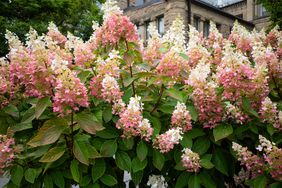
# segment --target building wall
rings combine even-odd
[[[225,7],[222,8],[222,10],[227,12],[233,15],[238,16],[236,15],[240,15],[244,16],[242,18],[246,20],[247,18],[247,3],[246,1],[242,1],[238,3],[236,3],[236,4]]]
[[[183,18],[187,31],[188,29],[188,9],[186,0],[168,0],[166,1],[162,1],[156,2],[147,6],[134,7],[133,5],[125,9],[125,14],[130,17],[131,21],[137,25],[139,29],[139,33],[141,38],[145,41],[146,31],[146,24],[151,22],[157,25],[157,18],[162,15],[164,16],[165,30],[166,31],[168,30],[172,23],[176,18],[179,14]],[[219,31],[226,37],[229,34],[235,20],[235,19],[228,17],[218,13],[217,11],[204,7],[192,3],[191,12],[192,26],[194,23],[194,16],[200,18],[199,29],[200,32],[203,32],[204,28],[204,21],[212,21],[219,25],[220,25]],[[124,0],[120,0],[119,2],[122,6],[124,4]]]

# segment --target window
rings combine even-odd
[[[264,7],[260,4],[261,5],[257,5],[257,16],[259,17],[263,17],[268,15],[268,13]]]
[[[157,22],[158,32],[161,36],[163,36],[165,31],[164,30],[164,16],[161,16],[157,18]]]
[[[135,3],[136,6],[140,6],[140,5],[144,4],[144,0],[136,0]]]
[[[204,37],[208,37],[209,33],[210,24],[209,20],[205,20],[207,21],[204,21],[204,32],[203,30]]]
[[[137,24],[137,31],[139,39],[141,39],[142,35],[141,37],[141,26]]]
[[[145,40],[147,41],[149,38],[149,27],[150,21],[146,21],[145,24]]]
[[[235,16],[243,19],[243,14],[239,14],[237,15]]]
[[[221,24],[217,23],[216,22],[216,27],[219,32],[221,29]]]
[[[200,18],[196,16],[195,16],[194,16],[193,20],[193,24],[197,31],[198,30],[199,32]]]

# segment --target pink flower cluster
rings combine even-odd
[[[252,178],[256,177],[258,175],[262,174],[265,165],[260,157],[251,153],[246,147],[242,147],[242,146],[234,142],[232,144],[232,149],[236,152],[237,158],[241,163],[241,165],[246,167],[246,168],[250,173]]]
[[[282,149],[276,147],[275,143],[273,143],[268,140],[264,137],[260,135],[259,136],[259,140],[260,144],[257,148],[258,151],[264,151],[264,152],[263,156],[266,163],[267,165],[268,163],[268,169],[270,172],[270,174],[272,177],[281,181],[282,179]]]
[[[274,127],[278,129],[282,129],[282,126],[279,121],[278,112],[276,104],[271,101],[270,98],[266,97],[262,102],[261,107],[259,113],[264,122],[269,122],[267,123],[273,124]]]
[[[80,106],[85,107],[89,105],[88,99],[87,90],[83,83],[81,83],[80,79],[76,77],[76,75],[68,69],[61,74],[58,78],[55,84],[55,88],[56,92],[54,97],[53,100],[54,100],[53,105],[53,111],[58,113],[62,116],[69,114],[73,111],[78,111]]]
[[[106,75],[102,81],[102,84],[101,95],[104,100],[110,103],[116,101],[120,100],[123,94],[123,92],[121,92],[118,84],[115,78],[112,77],[108,75]]]
[[[234,26],[230,35],[229,36],[229,40],[233,42],[236,46],[239,49],[243,52],[247,52],[251,50],[251,38],[250,34],[247,30],[247,29],[242,26],[237,23],[239,22],[235,22]]]
[[[160,61],[160,62],[156,68],[156,72],[162,75],[167,76],[174,78],[178,78],[180,76],[180,72],[182,69],[187,63],[184,59],[179,56],[174,50],[170,50],[170,51],[163,55]]]
[[[123,129],[123,137],[129,138],[130,137],[135,136],[139,136],[144,139],[148,141],[151,137],[153,132],[153,128],[151,126],[150,122],[146,119],[144,119],[142,115],[143,105],[141,101],[141,97],[136,96],[130,98],[130,102],[125,110],[120,112],[119,114],[120,118],[115,126],[119,129]]]
[[[182,158],[181,160],[183,165],[189,173],[190,172],[195,172],[195,173],[199,171],[201,167],[200,162],[200,158],[199,154],[194,152],[190,149],[188,148],[184,148],[183,151],[183,153],[181,157]]]
[[[181,128],[177,127],[178,128],[172,128],[165,132],[166,133],[161,134],[154,140],[153,141],[153,146],[157,149],[159,149],[161,153],[166,153],[173,149],[175,144],[176,145],[179,144],[183,137],[182,136],[183,133]]]
[[[0,175],[3,174],[4,171],[3,170],[11,165],[12,160],[13,161],[15,153],[16,153],[14,148],[15,142],[13,138],[8,138],[7,135],[0,135]]]
[[[97,45],[98,44],[101,44],[105,46],[110,45],[116,45],[121,39],[125,40],[129,42],[137,42],[138,38],[138,34],[137,33],[136,28],[132,22],[130,22],[129,18],[126,16],[121,15],[123,14],[115,13],[117,14],[112,14],[108,17],[106,19],[101,27],[97,29],[96,33],[95,31]]]
[[[174,127],[181,127],[184,133],[192,129],[191,116],[184,103],[180,103],[178,102],[175,108],[175,109],[172,114],[171,121],[171,125]]]

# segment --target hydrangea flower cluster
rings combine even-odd
[[[127,138],[129,137],[136,136],[141,136],[141,138],[143,138],[148,141],[152,135],[153,131],[153,129],[150,124],[149,120],[143,118],[142,114],[143,108],[143,104],[141,101],[141,97],[137,96],[133,97],[131,97],[126,109],[119,114],[120,118],[115,126],[119,129],[123,129],[123,136]]]
[[[260,144],[257,148],[258,151],[264,151],[263,158],[264,156],[264,159],[268,165],[268,168],[272,177],[281,181],[282,179],[282,151],[280,148],[276,147],[275,143],[271,142],[264,137],[260,135],[259,136],[259,140]]]
[[[246,168],[250,173],[252,178],[256,177],[258,175],[263,173],[264,164],[260,157],[256,155],[255,155],[251,152],[245,147],[243,147],[240,145],[234,142],[232,144],[232,149],[236,152],[237,158],[241,163],[241,165],[246,167]]]
[[[172,114],[171,121],[171,125],[174,127],[181,127],[184,133],[192,129],[191,116],[188,110],[187,109],[186,105],[183,103],[178,102],[175,108],[175,109]]]
[[[189,173],[190,172],[198,172],[201,167],[200,162],[200,158],[199,154],[198,154],[194,152],[190,149],[188,148],[184,148],[183,151],[183,153],[181,157],[182,158],[181,160],[183,165]]]
[[[12,138],[8,138],[7,135],[0,135],[0,174],[3,174],[4,171],[3,170],[11,165],[11,163],[13,160],[16,152],[14,148],[15,142],[16,141]]]
[[[115,78],[108,75],[107,75],[103,78],[102,83],[101,95],[104,100],[110,103],[116,101],[120,100],[123,94],[120,90],[119,86]]]
[[[175,128],[172,128],[165,132],[166,133],[161,134],[154,140],[153,141],[153,146],[158,149],[159,149],[161,153],[166,153],[173,149],[175,144],[176,145],[179,144],[183,137],[182,138],[183,133],[181,128],[179,127]]]
[[[262,104],[259,113],[263,121],[267,122],[273,125],[275,128],[280,129],[282,128],[282,126],[279,121],[279,115],[278,117],[279,112],[278,112],[276,104],[271,101],[269,97],[266,97],[262,102]]]
[[[115,4],[117,3],[114,1],[107,1],[107,3],[101,8],[105,12],[103,25],[95,31],[96,40],[97,44],[100,44],[104,46],[111,45],[115,45],[122,39],[123,39],[129,42],[137,42],[138,38],[136,27],[129,19],[127,16],[123,16],[121,10]]]
[[[150,176],[149,177],[149,181],[148,179],[147,185],[151,187],[152,188],[167,188],[168,186],[167,182],[166,182],[164,177],[161,175],[152,175]]]
[[[54,100],[53,105],[53,111],[58,113],[62,116],[72,113],[74,111],[78,111],[80,106],[82,107],[86,107],[89,105],[87,91],[86,87],[81,82],[79,78],[77,78],[75,74],[68,69],[67,69],[59,76],[55,84],[55,88],[56,92],[54,97],[53,100]]]

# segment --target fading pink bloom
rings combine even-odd
[[[101,92],[102,98],[106,101],[110,103],[115,101],[120,100],[123,94],[123,92],[121,92],[118,84],[115,78],[112,77],[108,75],[106,75],[103,79],[101,85],[102,83],[102,88]]]
[[[185,167],[188,172],[195,172],[195,173],[199,171],[201,167],[200,162],[200,158],[199,154],[194,152],[190,149],[188,148],[184,148],[183,151],[183,153],[181,157],[183,159],[181,159],[183,166],[184,167]]]
[[[88,104],[88,99],[87,90],[83,83],[81,83],[80,79],[76,77],[76,75],[68,69],[65,71],[57,78],[55,86],[55,91],[56,89],[55,95],[53,99],[54,100],[53,105],[53,111],[59,113],[61,117],[62,116],[69,114],[73,111],[78,111],[80,106],[81,107],[88,107],[89,103]]]
[[[5,168],[11,166],[13,160],[16,152],[14,148],[15,142],[16,141],[12,138],[8,138],[7,135],[0,135],[0,174],[3,175]]]
[[[158,149],[159,149],[161,153],[166,153],[173,149],[175,144],[176,145],[179,144],[183,137],[182,136],[183,132],[182,132],[181,128],[177,127],[178,128],[172,128],[167,131],[164,133],[158,136],[153,142],[153,146]]]
[[[150,138],[153,132],[151,125],[147,119],[143,119],[142,113],[143,107],[143,105],[141,101],[141,97],[136,96],[130,98],[130,101],[126,109],[119,114],[120,118],[116,125],[117,128],[123,130],[123,137],[129,138],[130,137],[135,136],[139,136],[144,139],[148,141]]]
[[[60,45],[64,45],[67,40],[67,38],[62,34],[61,34],[56,25],[52,22],[50,22],[48,27],[48,31],[47,36],[51,37],[56,43]]]
[[[171,121],[171,125],[174,127],[181,127],[184,133],[192,129],[191,116],[184,103],[180,103],[178,102],[175,108],[175,109],[172,114]]]
[[[243,147],[240,145],[234,142],[232,144],[232,149],[235,151],[238,158],[237,158],[241,163],[242,166],[245,166],[248,171],[250,171],[252,179],[259,175],[263,173],[263,169],[265,166],[265,165],[261,159],[256,155],[255,155],[251,152],[245,147]]]
[[[162,75],[167,76],[174,78],[178,78],[180,76],[180,72],[185,65],[187,64],[183,58],[178,55],[175,51],[172,50],[163,55],[163,56],[160,61],[160,62],[156,68],[156,72]]]
[[[97,44],[100,44],[104,46],[111,45],[116,45],[121,39],[125,40],[129,42],[137,42],[138,38],[136,28],[133,23],[131,23],[128,17],[123,15],[119,13],[115,13],[108,16],[104,22],[102,26],[95,31],[96,40]]]
[[[277,179],[281,181],[282,179],[282,151],[280,148],[276,147],[275,143],[271,142],[264,137],[260,135],[259,136],[259,140],[260,144],[257,148],[257,150],[262,151],[264,151],[263,158],[264,156],[264,159],[268,165],[268,169],[270,172],[270,176],[271,174],[272,178]]]
[[[278,129],[282,129],[282,128],[279,121],[278,112],[276,104],[271,101],[270,98],[266,97],[262,102],[261,107],[259,112],[260,116],[264,122],[267,122],[271,124],[276,128]]]

